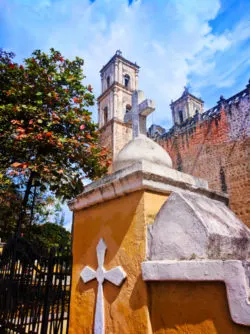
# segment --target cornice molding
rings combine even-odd
[[[159,166],[145,161],[140,161],[131,166],[118,171],[86,186],[85,190],[74,199],[68,203],[70,210],[75,211],[79,210],[116,198],[120,197],[139,190],[147,190],[165,194],[169,194],[174,191],[188,190],[223,202],[228,203],[228,197],[224,194],[212,191],[209,190],[207,181],[191,176],[191,175],[179,172],[171,168]]]
[[[133,90],[130,89],[125,87],[125,86],[116,81],[114,81],[109,88],[102,93],[97,99],[98,103],[104,98],[113,90],[116,88],[120,88],[121,89],[125,92],[131,95],[132,95],[133,91]]]

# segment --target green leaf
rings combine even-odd
[[[41,96],[43,94],[41,92],[37,92],[36,94],[37,96]]]

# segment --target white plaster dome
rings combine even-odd
[[[159,165],[172,168],[172,161],[168,153],[158,144],[141,133],[139,136],[132,140],[126,145],[124,147],[118,154],[114,161],[113,166],[114,172],[130,166],[139,161],[147,161]]]

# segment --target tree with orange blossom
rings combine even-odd
[[[75,196],[83,190],[82,177],[93,179],[101,177],[107,170],[109,163],[106,150],[98,144],[98,135],[97,125],[92,121],[89,107],[94,105],[94,96],[90,85],[84,85],[82,82],[85,77],[83,73],[83,60],[77,57],[73,60],[65,59],[58,51],[51,49],[49,54],[37,50],[20,65],[14,61],[14,54],[0,50],[0,181],[1,191],[10,182],[16,186],[22,194],[21,206],[17,226],[17,234],[20,235],[22,225],[25,220],[27,207],[35,188],[37,193],[49,192],[58,198],[69,199]]]

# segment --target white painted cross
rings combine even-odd
[[[97,294],[95,314],[94,327],[94,334],[105,334],[104,306],[103,287],[103,283],[105,279],[110,282],[116,285],[116,286],[120,286],[122,282],[126,277],[126,273],[124,271],[121,266],[116,267],[107,271],[103,268],[105,254],[107,247],[103,239],[100,239],[96,249],[97,253],[98,267],[96,271],[91,268],[87,266],[83,269],[80,275],[85,284],[86,283],[96,278],[98,282],[98,290]]]
[[[147,116],[155,110],[155,102],[149,99],[144,99],[144,95],[143,91],[138,90],[140,91],[135,91],[132,96],[132,111],[126,113],[124,119],[126,123],[132,122],[133,139],[141,134],[147,135],[146,134],[146,120]]]

